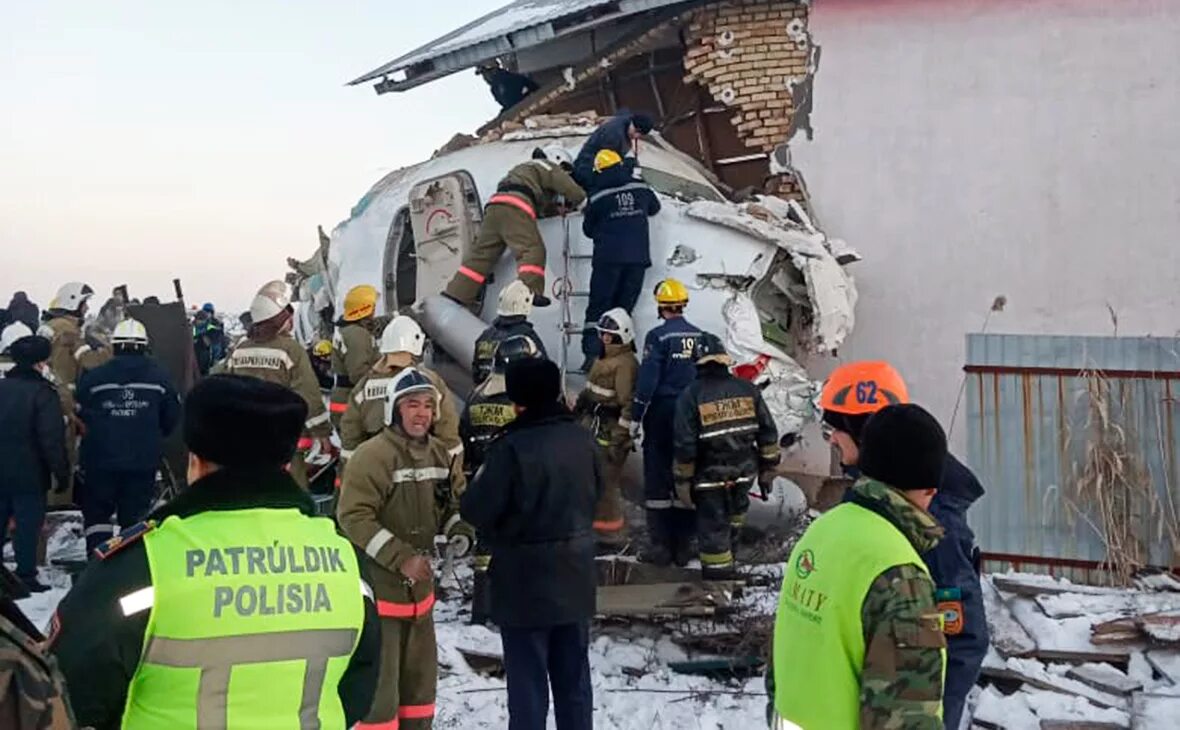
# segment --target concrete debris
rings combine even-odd
[[[1021,685],[1018,692],[1006,695],[993,686],[986,687],[981,693],[974,714],[972,726],[1000,730],[1042,730],[1046,728],[1057,730],[1098,730],[1130,728],[1130,718],[1127,712],[1113,709],[1098,709],[1085,699],[1025,685]]]
[[[1180,610],[1180,594],[1170,593],[1124,592],[1119,594],[1088,594],[1066,593],[1051,595],[1039,595],[1034,598],[1045,614],[1053,618],[1101,614],[1119,614],[1128,616],[1160,613]]]
[[[981,581],[986,618],[992,645],[1003,657],[1026,656],[1033,654],[1037,648],[1037,643],[1024,627],[1014,618],[1010,609],[1001,596],[992,585],[992,581],[986,578]]]
[[[1180,592],[1180,581],[1173,575],[1166,573],[1156,573],[1154,574],[1148,574],[1135,577],[1134,581],[1136,586],[1145,591],[1165,591]]]
[[[496,128],[489,131],[479,138],[478,143],[485,143],[499,140],[510,141],[534,139],[540,139],[549,137],[590,135],[605,119],[592,110],[568,114],[547,114],[530,116],[522,122],[506,121]]]
[[[682,266],[689,265],[697,261],[699,257],[694,248],[684,244],[677,244],[674,248],[672,253],[667,260],[668,266]]]

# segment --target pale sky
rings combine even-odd
[[[383,172],[425,158],[458,131],[471,132],[499,110],[483,83],[469,70],[405,93],[377,95],[369,84],[348,88],[344,83],[503,4],[508,0],[207,0],[198,4],[173,0],[0,0],[0,308],[20,288],[44,307],[61,282],[85,280],[104,298],[115,284],[127,283],[133,296],[159,295],[170,300],[172,277],[182,278],[189,304],[210,300],[230,311],[244,308],[259,285],[284,274],[287,255],[308,255],[316,244],[316,224],[330,231]]]

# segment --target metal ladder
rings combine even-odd
[[[578,297],[585,298],[589,297],[589,291],[575,289],[571,274],[572,261],[592,259],[592,254],[574,254],[571,250],[570,224],[568,216],[563,216],[562,276],[554,284],[554,296],[561,301],[561,321],[562,345],[560,359],[561,378],[564,387],[569,369],[569,349],[572,339],[577,338],[580,352],[580,339],[585,331],[584,322],[574,322],[572,318],[571,300]]]

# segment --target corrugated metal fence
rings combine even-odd
[[[983,551],[1026,570],[1039,564],[1076,578],[1088,562],[1101,562],[1108,557],[1104,542],[1092,524],[1093,506],[1078,497],[1077,485],[1086,461],[1087,444],[1094,442],[1095,402],[1109,405],[1110,421],[1124,429],[1129,447],[1154,493],[1135,524],[1153,565],[1169,565],[1175,562],[1172,540],[1165,525],[1180,522],[1180,466],[1177,462],[1180,419],[1180,339],[998,335],[968,335],[965,407],[968,430],[968,459],[988,493],[971,512],[971,522]],[[1090,388],[1097,386],[1101,397],[1091,399]]]

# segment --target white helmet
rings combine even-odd
[[[0,354],[6,353],[13,343],[23,338],[34,334],[30,328],[21,322],[14,322],[3,329],[2,333],[0,333]]]
[[[407,352],[416,357],[422,357],[425,343],[425,336],[420,326],[410,317],[403,315],[398,315],[385,328],[382,333],[379,345],[380,354],[390,354],[402,352]]]
[[[542,148],[542,152],[549,161],[555,164],[573,166],[574,160],[569,151],[563,146],[554,142]]]
[[[402,398],[417,393],[430,393],[437,406],[440,393],[431,381],[416,368],[405,368],[394,377],[387,390],[384,411],[385,425],[391,425],[395,424],[396,404]]]
[[[80,282],[68,282],[60,287],[55,296],[51,301],[48,309],[75,312],[79,311],[82,306],[94,293],[93,289],[87,284]]]
[[[497,316],[523,316],[527,317],[531,314],[534,295],[527,285],[517,278],[503,288],[499,294],[498,301]]]
[[[268,283],[259,289],[252,302],[249,310],[252,324],[257,324],[267,321],[279,315],[290,306],[290,293],[285,282],[276,280]]]
[[[134,319],[128,318],[119,322],[114,329],[111,338],[111,346],[131,346],[146,347],[149,342],[147,330],[142,323]]]
[[[613,334],[619,337],[623,344],[631,344],[635,338],[632,319],[624,308],[614,308],[604,313],[599,319],[596,326],[599,331]]]

